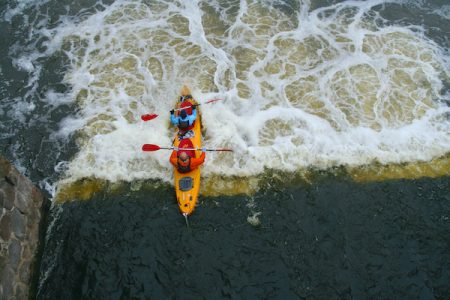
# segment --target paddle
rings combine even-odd
[[[159,116],[156,114],[144,114],[146,115],[142,115],[141,118],[144,121],[149,121]],[[224,99],[214,98],[216,99],[213,99],[209,100],[204,103],[198,104],[195,106],[206,104],[213,103]],[[188,106],[186,107],[180,108],[173,110],[176,111],[188,108],[193,106]]]
[[[144,114],[146,115],[142,115],[141,118],[144,121],[148,121],[156,118],[157,117],[159,116],[156,114]]]
[[[161,147],[157,145],[151,144],[144,144],[142,147],[142,151],[149,151],[168,150],[177,150],[175,151],[182,150],[202,150],[202,148],[188,148],[168,147]],[[224,148],[221,148],[217,149],[204,149],[207,151],[216,151],[233,152],[233,150],[231,149]]]
[[[212,103],[223,100],[224,99],[216,98],[214,99],[212,99],[207,101],[203,103],[196,104],[191,106],[181,107],[183,108],[174,109],[174,111],[177,111],[186,109],[192,107],[194,107],[206,104]]]

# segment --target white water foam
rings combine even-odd
[[[443,103],[447,99],[441,93],[445,81],[449,81],[450,69],[445,51],[424,35],[420,27],[385,26],[375,9],[389,0],[349,1],[311,10],[309,1],[299,1],[299,11],[289,13],[277,8],[276,1],[265,3],[241,0],[238,6],[217,1],[126,1],[120,0],[102,10],[82,18],[65,18],[55,29],[42,28],[40,33],[48,38],[46,56],[63,52],[71,62],[64,81],[72,87],[71,93],[63,95],[49,93],[47,101],[53,105],[72,101],[78,103],[79,111],[62,122],[59,135],[66,136],[76,134],[80,151],[68,165],[65,182],[87,177],[116,181],[153,178],[171,181],[172,169],[168,161],[170,153],[163,151],[144,153],[139,149],[144,142],[170,147],[174,132],[168,125],[168,111],[172,108],[182,85],[187,84],[199,102],[218,97],[225,101],[202,106],[205,144],[209,147],[233,147],[234,154],[208,153],[203,175],[250,176],[260,174],[266,169],[293,171],[308,167],[327,168],[339,165],[357,166],[377,162],[385,164],[429,160],[447,154],[450,148],[449,108]],[[37,61],[24,58],[18,62],[31,72]],[[145,123],[140,120],[140,114],[157,113],[159,118]]]

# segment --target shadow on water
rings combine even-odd
[[[252,196],[203,197],[187,228],[184,219],[179,213],[170,187],[127,192],[120,195],[97,193],[91,201],[68,202],[53,207],[54,220],[48,233],[42,265],[37,299],[161,299],[236,298],[243,299],[266,298],[284,299],[315,298],[321,299],[378,298],[402,299],[429,298],[445,299],[450,293],[450,240],[450,191],[449,178],[389,181],[374,183],[358,183],[331,176],[310,184],[280,189],[268,188]],[[259,222],[248,222],[246,218],[259,212]]]

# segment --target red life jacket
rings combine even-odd
[[[194,103],[190,103],[192,102],[185,100],[187,101],[183,101],[180,105],[180,107],[181,109],[186,108],[184,109],[188,115],[191,115],[192,113],[192,104]],[[181,111],[182,110],[178,111],[181,112]]]

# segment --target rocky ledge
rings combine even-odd
[[[0,299],[25,299],[29,298],[30,292],[33,288],[34,275],[37,270],[40,249],[39,244],[40,236],[43,232],[44,228],[43,223],[43,216],[48,208],[48,200],[44,198],[43,194],[24,176],[17,171],[4,157],[0,156]]]

